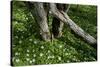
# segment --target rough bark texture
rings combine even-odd
[[[39,24],[40,28],[40,35],[42,36],[43,40],[48,41],[50,41],[50,36],[51,38],[50,33],[47,22],[47,18],[46,13],[43,6],[43,3],[34,3],[34,11],[31,11],[33,16],[34,16],[35,19],[38,24]]]
[[[58,9],[57,9],[55,4],[54,3],[50,3],[50,9],[52,13],[53,17],[54,16],[66,24],[69,25],[69,26],[75,33],[83,38],[84,38],[84,41],[85,39],[88,43],[92,44],[96,44],[96,39],[87,33],[77,25],[76,25],[74,21],[72,21],[66,13],[62,11],[58,11]]]

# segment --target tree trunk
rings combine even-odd
[[[65,23],[61,23],[63,22],[61,21],[55,17],[53,17],[52,27],[52,31],[55,38],[58,38],[62,36],[62,32],[64,24]],[[58,10],[62,11],[67,12],[69,11],[70,5],[66,4],[68,5],[64,4],[56,4]]]
[[[57,9],[55,4],[54,3],[50,3],[50,9],[53,16],[57,18],[61,21],[68,25],[69,25],[69,26],[75,33],[83,38],[84,38],[84,41],[85,39],[88,43],[92,44],[96,44],[96,39],[92,37],[92,36],[87,33],[77,25],[73,22],[75,21],[72,21],[66,13],[62,11],[58,11],[58,9]]]
[[[51,36],[50,33],[47,22],[47,18],[46,13],[43,6],[43,3],[41,3],[37,2],[39,3],[34,3],[34,11],[31,11],[31,12],[35,19],[38,24],[39,24],[40,28],[40,35],[42,36],[43,40],[48,41],[50,41]]]
[[[60,20],[55,17],[53,17],[52,28],[52,32],[54,37],[57,38],[61,37],[62,34],[63,24]]]

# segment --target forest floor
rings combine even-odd
[[[46,42],[42,40],[39,34],[38,30],[38,26],[34,19],[26,7],[25,7],[21,5],[25,5],[24,4],[20,2],[13,2],[12,6],[12,62],[14,66],[19,65],[30,65],[47,64],[69,63],[76,62],[83,62],[96,61],[97,56],[97,52],[95,48],[91,47],[90,44],[86,43],[84,40],[75,34],[74,33],[68,26],[64,26],[63,32],[63,36],[57,39],[55,39],[51,42]],[[83,29],[91,35],[96,38],[97,38],[97,11],[96,6],[92,6],[80,5],[78,7],[75,5],[71,5],[71,7],[68,13],[68,14],[74,22],[80,26]],[[51,27],[52,22],[51,22],[52,20],[50,16],[49,21],[49,27],[51,30],[52,26]]]

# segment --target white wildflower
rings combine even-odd
[[[31,60],[34,62],[35,62],[35,59]]]
[[[15,57],[13,57],[12,60],[13,62],[15,59]]]
[[[15,47],[17,45],[12,45],[12,47]]]
[[[44,49],[44,46],[41,46],[41,49]]]
[[[46,57],[49,59],[50,57],[51,56]]]
[[[27,51],[28,52],[29,52],[28,48]]]
[[[18,39],[18,36],[16,36],[14,37]]]
[[[37,44],[37,41],[34,41],[34,44]]]
[[[94,59],[93,57],[92,60],[96,61],[95,57]]]
[[[87,60],[86,56],[84,59],[85,60]]]
[[[19,28],[18,29],[19,31],[23,31]]]
[[[50,62],[49,64],[51,64]]]
[[[71,61],[67,60],[67,64],[68,63]]]
[[[52,56],[53,59],[55,56]]]
[[[65,53],[66,56],[71,55],[71,53]]]
[[[20,44],[23,42],[20,40],[19,43]]]
[[[26,54],[26,56],[29,56],[29,54]]]
[[[61,57],[58,57],[58,60],[61,60]]]
[[[17,53],[16,51],[15,55],[19,55],[18,51]]]
[[[40,53],[40,56],[43,56],[43,53]]]
[[[36,54],[34,54],[33,57],[36,57]]]
[[[34,52],[35,52],[34,48],[33,51]]]
[[[28,61],[31,59],[27,58],[25,59]]]
[[[66,56],[70,54],[66,53],[65,53]]]
[[[49,56],[46,58],[51,59],[49,58],[54,58],[54,56]]]
[[[50,53],[50,50],[48,50],[48,53]]]
[[[28,18],[25,19],[28,20]]]
[[[29,62],[32,63],[31,59]]]
[[[22,48],[18,48],[18,51],[22,50],[20,49]]]
[[[76,58],[72,58],[73,61],[77,61],[77,59]]]
[[[20,60],[18,59],[14,60],[18,63]]]
[[[18,24],[17,20],[15,23],[16,24]]]
[[[64,53],[66,50],[67,49],[63,49]]]
[[[53,12],[49,11],[50,14]]]
[[[32,39],[29,39],[29,41],[32,41]]]
[[[62,48],[62,45],[60,45],[59,48]]]

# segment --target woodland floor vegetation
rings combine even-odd
[[[38,24],[37,24],[27,8],[21,5],[24,3],[18,2],[13,2],[12,5],[12,62],[14,66],[17,65],[30,65],[47,64],[53,64],[64,63],[77,62],[81,62],[96,61],[97,59],[97,53],[96,49],[91,46],[81,38],[75,34],[74,33],[69,27],[64,26],[64,28],[62,32],[63,36],[59,38],[51,40],[53,41],[51,42],[47,42],[42,40],[40,36],[40,35],[36,34],[39,33],[38,30]],[[73,21],[77,24],[83,29],[95,38],[97,38],[97,7],[95,6],[83,5],[79,5],[78,9],[77,6],[78,5],[71,5],[70,10],[69,9],[68,14]],[[53,27],[51,26],[52,22],[51,22],[52,20],[50,15],[49,20],[49,29],[50,29]]]

